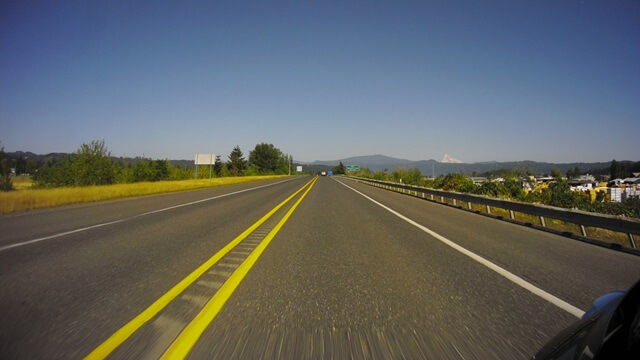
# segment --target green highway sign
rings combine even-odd
[[[360,170],[360,166],[356,165],[347,165],[346,167],[346,171],[358,171]]]

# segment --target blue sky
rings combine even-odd
[[[257,143],[268,142],[301,161],[330,160],[360,155],[381,154],[414,160],[440,159],[445,152],[466,162],[528,160],[556,162],[640,160],[640,1],[254,1],[71,1],[1,1],[0,6],[0,140],[6,151],[69,152],[94,139],[104,139],[113,155],[192,160],[194,153],[220,153],[224,159],[236,144],[247,154]]]

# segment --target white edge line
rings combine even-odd
[[[136,218],[166,211],[178,208],[192,205],[233,195],[249,191],[251,191],[275,185],[293,180],[295,179],[287,179],[273,183],[229,193],[216,196],[191,202],[177,205],[136,215],[126,218],[109,222],[94,225],[78,229],[68,231],[40,238],[30,240],[18,243],[0,247],[0,251],[8,250],[9,249],[31,244],[60,237],[101,227],[115,224]]]
[[[43,241],[76,233],[100,227],[114,224],[122,222],[129,219],[123,219],[114,221],[95,225],[65,232],[49,236],[31,240],[26,241],[1,247],[0,246],[0,251],[2,251],[21,246],[39,242]]]
[[[423,231],[447,245],[476,261],[501,275],[509,280],[525,289],[562,309],[579,318],[583,316],[585,312],[578,308],[539,288],[516,275],[459,245],[422,225],[375,200],[368,196],[336,179],[336,181],[390,212],[398,217]]]

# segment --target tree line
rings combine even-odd
[[[481,184],[475,184],[471,178],[464,174],[452,174],[442,175],[434,179],[425,178],[417,168],[407,169],[397,169],[390,172],[386,170],[373,172],[365,168],[352,175],[384,181],[391,181],[437,189],[509,199],[524,202],[543,204],[553,206],[614,215],[621,215],[640,218],[640,197],[629,197],[623,202],[606,202],[606,192],[598,191],[593,202],[590,194],[577,191],[572,191],[570,185],[560,172],[556,170],[551,173],[555,180],[547,187],[528,192],[523,189],[523,182],[532,180],[514,176],[505,177],[503,181],[486,181]]]
[[[132,160],[113,160],[104,140],[95,140],[88,143],[82,144],[77,151],[60,159],[50,159],[36,166],[34,162],[28,162],[22,157],[10,160],[0,146],[0,190],[7,191],[13,189],[10,173],[11,165],[14,165],[17,175],[28,171],[32,172],[35,187],[42,188],[73,186],[105,185],[119,183],[130,183],[147,181],[180,180],[196,178],[195,168],[190,166],[173,166],[169,160],[155,160],[143,158],[139,158]],[[218,155],[212,172],[215,177],[288,174],[292,157],[284,153],[272,144],[262,143],[257,145],[248,153],[250,158],[246,159],[240,147],[236,146],[229,155],[227,161],[222,161]],[[210,171],[201,171],[197,174],[197,178],[209,178]]]

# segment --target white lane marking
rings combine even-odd
[[[104,223],[94,225],[73,230],[40,238],[0,247],[0,251],[2,251],[17,247],[52,239],[92,229],[115,224],[136,218],[158,213],[178,208],[192,205],[225,197],[259,189],[290,181],[295,179],[287,179],[275,183],[263,185],[230,193],[216,196],[191,202],[177,205],[132,216],[127,218]]]
[[[579,318],[584,315],[584,311],[572,305],[537,287],[516,275],[459,245],[441,235],[410,219],[355,189],[335,179],[339,183],[357,193],[395,215],[403,220],[416,227],[449,246],[492,270],[525,289],[575,316]]]

